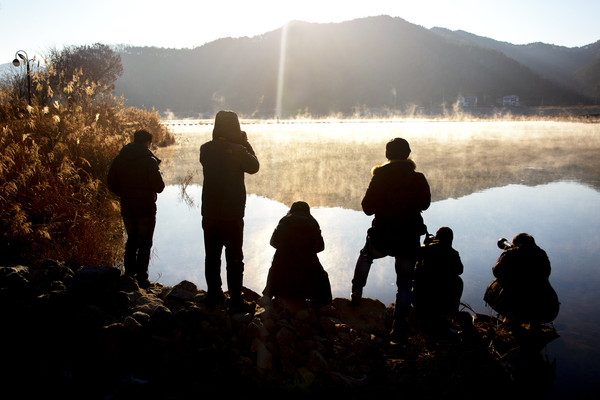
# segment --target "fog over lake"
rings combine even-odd
[[[261,293],[275,249],[268,245],[272,232],[293,201],[306,200],[321,227],[326,249],[318,255],[330,278],[334,297],[349,298],[354,265],[372,218],[360,211],[360,202],[370,178],[370,167],[383,162],[385,141],[397,136],[407,137],[411,145],[418,170],[424,172],[430,182],[434,202],[422,215],[431,234],[444,225],[454,229],[454,246],[459,252],[465,268],[462,276],[465,286],[462,301],[475,312],[494,315],[482,300],[485,289],[493,277],[491,269],[501,252],[495,245],[499,236],[510,239],[520,232],[530,233],[549,256],[552,267],[551,282],[561,301],[560,313],[554,323],[560,337],[547,347],[548,356],[557,363],[553,395],[559,398],[567,393],[584,396],[600,389],[600,315],[598,309],[600,294],[599,262],[600,258],[600,194],[598,190],[598,125],[572,123],[507,123],[339,124],[250,125],[242,123],[261,162],[261,171],[246,178],[248,191],[244,237],[245,272],[244,286]],[[158,197],[157,223],[149,279],[171,286],[187,279],[205,290],[203,232],[201,226],[201,167],[198,161],[199,144],[210,139],[211,124],[177,129],[179,145],[157,151],[168,186]],[[393,259],[389,257],[374,262],[363,296],[377,298],[387,305],[394,301],[396,288]],[[189,186],[181,184],[187,175]]]

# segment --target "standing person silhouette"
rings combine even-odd
[[[148,277],[148,269],[153,238],[156,221],[156,207],[157,193],[162,192],[165,186],[159,168],[160,160],[151,152],[152,134],[143,129],[135,132],[133,142],[124,146],[112,162],[108,174],[107,181],[108,189],[120,197],[121,213],[127,234],[124,259],[125,274],[135,278],[140,286],[146,289],[150,284]]]
[[[230,300],[230,309],[235,310],[241,309],[244,305],[242,289],[244,267],[242,246],[246,197],[244,178],[245,173],[253,174],[259,171],[259,162],[245,132],[241,130],[238,117],[235,112],[222,110],[216,114],[212,139],[201,146],[199,160],[202,165],[204,178],[202,194],[202,225],[204,233],[205,255],[205,275],[207,283],[207,295],[209,304],[218,305],[224,302],[225,298],[222,288],[221,271],[221,254],[224,246],[227,274],[227,281]]]
[[[407,315],[410,309],[412,281],[414,269],[420,246],[420,236],[427,232],[420,212],[429,208],[431,197],[429,185],[423,173],[415,171],[417,165],[408,157],[411,150],[408,142],[402,138],[394,138],[386,144],[386,156],[388,163],[372,168],[372,178],[361,204],[364,212],[368,215],[374,215],[371,227],[368,231],[365,245],[361,251],[356,264],[352,284],[352,304],[358,305],[362,296],[363,289],[366,284],[369,271],[374,259],[390,256],[395,257],[396,282],[397,288],[393,326],[390,339],[397,342],[405,339],[408,333]]]

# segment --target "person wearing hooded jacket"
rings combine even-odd
[[[209,303],[217,305],[223,302],[225,298],[222,290],[221,269],[221,254],[224,247],[225,253],[228,289],[232,308],[239,308],[244,305],[242,289],[244,267],[242,245],[246,198],[246,192],[244,179],[245,173],[253,174],[259,171],[259,162],[245,132],[241,130],[237,113],[224,109],[216,114],[212,139],[201,146],[199,159],[203,169],[203,183],[201,212],[205,249],[205,276],[207,283],[207,294]]]
[[[330,304],[332,300],[332,293],[328,275],[321,264],[317,254],[324,250],[324,242],[318,222],[311,214],[309,205],[303,201],[293,203],[288,213],[280,220],[271,237],[270,244],[276,249],[263,294],[269,298],[276,297],[291,298],[318,304]]]
[[[141,287],[148,287],[150,283],[148,279],[148,268],[156,220],[156,207],[157,193],[161,193],[165,186],[159,168],[160,160],[151,152],[152,134],[143,129],[135,132],[133,142],[124,146],[112,162],[108,171],[107,183],[109,190],[119,196],[122,216],[127,234],[124,259],[125,274],[134,277]]]
[[[431,199],[430,187],[423,173],[416,171],[416,164],[408,157],[411,151],[408,142],[402,138],[395,138],[386,143],[386,156],[388,163],[372,168],[372,177],[361,204],[365,214],[375,216],[368,231],[365,245],[361,251],[356,264],[352,284],[352,304],[358,305],[362,296],[363,289],[366,284],[369,271],[374,259],[390,256],[395,257],[396,282],[397,288],[393,326],[391,334],[393,340],[402,340],[408,332],[407,318],[411,302],[412,277],[420,246],[420,236],[427,232],[420,213],[429,207]]]

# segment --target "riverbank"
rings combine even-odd
[[[412,336],[404,343],[391,343],[388,336],[393,309],[374,299],[365,299],[359,307],[351,307],[348,299],[338,298],[329,306],[312,307],[290,301],[269,301],[248,289],[244,291],[249,308],[244,312],[233,312],[225,307],[209,308],[206,303],[206,293],[187,280],[169,288],[156,283],[144,290],[114,267],[86,266],[75,272],[56,261],[45,261],[36,266],[0,267],[0,301],[3,318],[2,340],[6,349],[2,374],[4,393],[14,392],[20,398],[71,399],[126,399],[135,398],[180,399],[216,394],[228,398],[247,396],[301,398],[325,395],[355,399],[416,394],[421,398],[505,398],[519,391],[543,399],[552,386],[553,365],[539,355],[543,345],[555,337],[556,332],[550,327],[535,333],[525,327],[513,334],[497,319],[464,311],[458,314],[452,332],[435,333],[424,330],[417,320],[412,320]]]

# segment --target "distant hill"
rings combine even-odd
[[[278,87],[281,82],[281,118],[308,113],[313,116],[400,113],[416,109],[428,111],[452,106],[460,96],[477,96],[477,106],[497,106],[503,95],[518,95],[523,106],[588,104],[593,93],[589,82],[597,79],[600,63],[596,57],[599,43],[589,46],[590,50],[561,48],[540,44],[518,46],[498,42],[461,32],[452,32],[439,29],[428,30],[399,18],[379,16],[338,23],[320,24],[295,21],[282,28],[250,38],[223,38],[192,49],[120,46],[117,50],[121,56],[125,74],[117,80],[115,93],[124,95],[128,105],[156,109],[164,114],[171,112],[178,117],[212,117],[218,109],[232,109],[247,117],[272,118],[279,111],[277,101]],[[281,81],[278,80],[281,48],[285,50],[285,66]],[[285,46],[280,46],[283,32],[286,36]]]
[[[525,45],[516,45],[478,36],[462,31],[451,31],[447,29],[435,27],[431,30],[455,43],[465,44],[498,51],[526,66],[535,72],[565,86],[592,97],[600,95],[600,56],[600,41],[581,47],[570,48],[541,43],[533,43]]]

